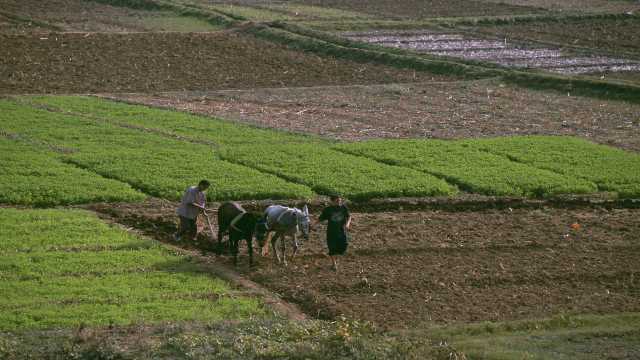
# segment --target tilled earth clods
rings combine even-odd
[[[450,212],[433,210],[368,213],[354,213],[352,240],[347,255],[342,258],[337,273],[331,270],[324,242],[324,226],[313,228],[310,241],[303,244],[302,250],[287,267],[277,264],[273,257],[257,257],[257,265],[249,270],[246,255],[246,246],[242,244],[238,272],[300,305],[311,317],[334,318],[341,314],[354,318],[372,321],[382,326],[408,327],[426,323],[445,323],[536,318],[569,313],[597,313],[639,311],[640,229],[637,218],[640,214],[637,209],[578,208],[566,209],[543,207],[538,209],[514,209]],[[106,205],[95,207],[99,212],[108,213],[119,222],[142,229],[160,240],[171,241],[171,233],[175,228],[174,203],[151,201],[141,205]],[[185,244],[181,246],[208,248],[209,235],[199,237],[200,244]],[[231,266],[228,256],[217,256],[216,260]]]
[[[590,140],[631,150],[640,151],[640,105],[617,101],[601,100],[528,90],[503,84],[499,81],[483,80],[467,82],[439,82],[385,85],[265,89],[149,94],[112,94],[107,97],[143,104],[187,111],[282,130],[317,134],[345,140],[359,140],[377,138],[432,138],[451,139],[522,135],[566,135],[579,136]]]
[[[372,64],[365,64],[299,52],[232,31],[206,33],[52,33],[13,35],[0,34],[0,94],[115,92],[142,92],[300,86],[377,83],[429,80],[435,78],[430,74]],[[449,76],[439,76],[441,80]]]

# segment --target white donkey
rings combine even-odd
[[[263,218],[256,226],[256,238],[259,244],[265,244],[262,250],[263,255],[268,255],[268,243],[264,240],[269,238],[270,232],[276,232],[271,238],[271,244],[278,262],[283,262],[286,267],[287,264],[285,253],[286,245],[285,237],[291,236],[293,240],[293,257],[299,248],[297,237],[298,232],[301,232],[305,241],[309,239],[310,221],[308,207],[305,205],[303,209],[291,208],[279,205],[271,205],[265,210]],[[277,239],[281,239],[281,246],[282,259],[276,248]]]

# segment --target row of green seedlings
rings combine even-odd
[[[261,171],[300,184],[318,193],[337,192],[354,199],[378,197],[452,195],[457,190],[440,179],[445,179],[468,191],[490,195],[548,197],[563,194],[582,194],[600,191],[614,191],[623,197],[637,196],[636,183],[633,176],[637,157],[626,152],[581,140],[563,137],[526,137],[506,138],[478,141],[415,141],[411,140],[377,141],[338,145],[313,137],[253,128],[188,114],[125,104],[94,98],[62,97],[41,97],[28,100],[36,104],[74,113],[83,121],[96,122],[96,118],[101,119],[102,125],[113,124],[133,125],[199,141],[209,141],[218,145],[217,156]],[[581,158],[600,162],[600,173],[606,173],[610,178],[607,182],[594,178],[590,167],[573,166],[578,162],[569,155],[579,153]],[[85,161],[83,163],[107,173],[115,165]],[[125,153],[115,158],[133,162],[144,162],[149,155],[134,159],[126,148]],[[532,155],[535,143],[537,157],[530,161],[516,157],[516,149]],[[542,164],[540,156],[556,156],[557,168]],[[202,146],[180,142],[181,146]],[[157,159],[157,167],[164,159],[164,155]],[[145,179],[138,187],[154,180]],[[511,149],[499,150],[512,143]],[[156,142],[151,147],[162,146]],[[161,143],[167,140],[156,138]],[[549,142],[556,145],[555,151]],[[179,195],[179,188],[173,197]]]
[[[210,200],[233,199],[299,198],[312,197],[313,193],[308,187],[291,183],[274,176],[216,158],[211,146],[172,139],[139,130],[126,128],[106,122],[37,109],[7,101],[0,101],[0,128],[23,137],[72,150],[56,155],[63,160],[106,177],[130,184],[135,188],[152,195],[174,200],[179,199],[186,186],[204,178],[211,179],[215,185],[208,193]],[[119,193],[113,194],[126,201],[126,196]],[[71,202],[69,198],[60,202]]]
[[[26,136],[77,149],[77,153],[67,154],[68,160],[104,175],[125,181],[150,194],[173,199],[178,198],[190,173],[213,180],[214,184],[210,198],[217,199],[308,198],[316,192],[327,194],[337,192],[354,199],[362,199],[374,197],[452,195],[457,190],[440,179],[409,169],[385,165],[370,159],[342,154],[327,148],[331,143],[316,138],[242,126],[183,113],[130,105],[91,98],[54,98],[32,98],[36,104],[61,110],[56,112],[35,109],[27,105],[7,104],[18,110],[8,116],[17,119],[21,113],[24,121],[15,121],[3,126]],[[261,163],[268,164],[273,160],[283,160],[283,169],[251,165]],[[211,152],[212,146],[189,142],[188,139],[198,142],[205,141],[215,144],[217,159]],[[187,141],[174,140],[157,134],[158,130],[169,136],[188,137]],[[155,130],[153,134],[139,129],[131,129],[131,125]],[[278,191],[281,183],[288,192]],[[171,167],[176,168],[175,172],[168,171]],[[252,172],[260,176],[248,176]],[[230,185],[225,193],[224,185]],[[244,169],[241,175],[237,169]],[[251,167],[240,166],[237,162]],[[117,124],[129,126],[124,128]]]
[[[89,97],[37,97],[29,100],[36,105],[43,105],[78,114],[89,115],[116,122],[159,130],[198,141],[206,141],[218,144],[218,155],[223,159],[265,172],[271,173],[295,183],[304,184],[319,194],[340,193],[355,200],[384,197],[423,196],[442,196],[455,194],[457,190],[444,181],[411,169],[385,165],[365,158],[343,154],[330,149],[331,143],[316,137],[249,127],[189,114],[115,102]]]
[[[338,150],[371,158],[382,162],[411,168],[442,177],[468,191],[491,195],[510,195],[543,197],[564,194],[585,194],[599,192],[614,192],[621,198],[640,198],[640,156],[626,151],[590,142],[579,138],[546,136],[524,136],[474,140],[450,141],[424,140],[383,140],[337,145]]]
[[[421,178],[401,167],[409,168],[444,179],[467,191],[489,195],[546,197],[564,194],[583,194],[604,191],[616,192],[623,197],[637,196],[638,172],[637,156],[621,150],[570,137],[552,137],[536,136],[457,141],[419,140],[385,140],[336,145],[315,137],[248,127],[188,114],[106,101],[98,98],[63,97],[44,97],[31,99],[38,104],[103,117],[128,124],[159,129],[173,134],[221,144],[220,156],[230,161],[243,164],[308,186],[318,193],[339,192],[347,194],[354,198],[365,198],[385,196],[430,196],[455,194],[455,189],[424,174]],[[393,166],[387,168],[354,156],[337,154],[335,150],[373,159]],[[396,173],[395,177],[382,176],[376,172],[379,168]]]
[[[94,215],[86,211],[53,209],[25,210],[5,208],[0,210],[0,283],[0,331],[5,331],[98,325],[141,323],[147,324],[170,321],[191,320],[206,321],[213,320],[242,319],[264,314],[264,309],[257,299],[238,296],[226,296],[232,290],[227,283],[211,276],[203,266],[186,257],[177,255],[150,240],[140,238],[105,224]]]
[[[0,170],[0,203],[18,204],[38,206],[65,205],[101,201],[125,201],[132,202],[144,199],[145,195],[135,190],[129,185],[124,183],[99,176],[94,173],[60,161],[54,152],[31,145],[12,139],[0,137]]]

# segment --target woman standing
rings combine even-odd
[[[346,252],[348,246],[349,238],[348,232],[351,222],[351,217],[348,209],[343,203],[343,198],[339,195],[331,195],[331,205],[325,208],[322,212],[319,218],[319,222],[328,221],[326,240],[330,257],[332,261],[332,268],[334,271],[338,271],[338,265],[337,256],[342,255]]]

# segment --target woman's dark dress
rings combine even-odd
[[[328,220],[327,235],[327,244],[329,251],[329,255],[342,255],[346,252],[348,245],[348,235],[345,230],[345,226],[349,216],[349,212],[346,206],[343,205],[339,206],[330,206],[324,209],[319,218],[320,221]]]

